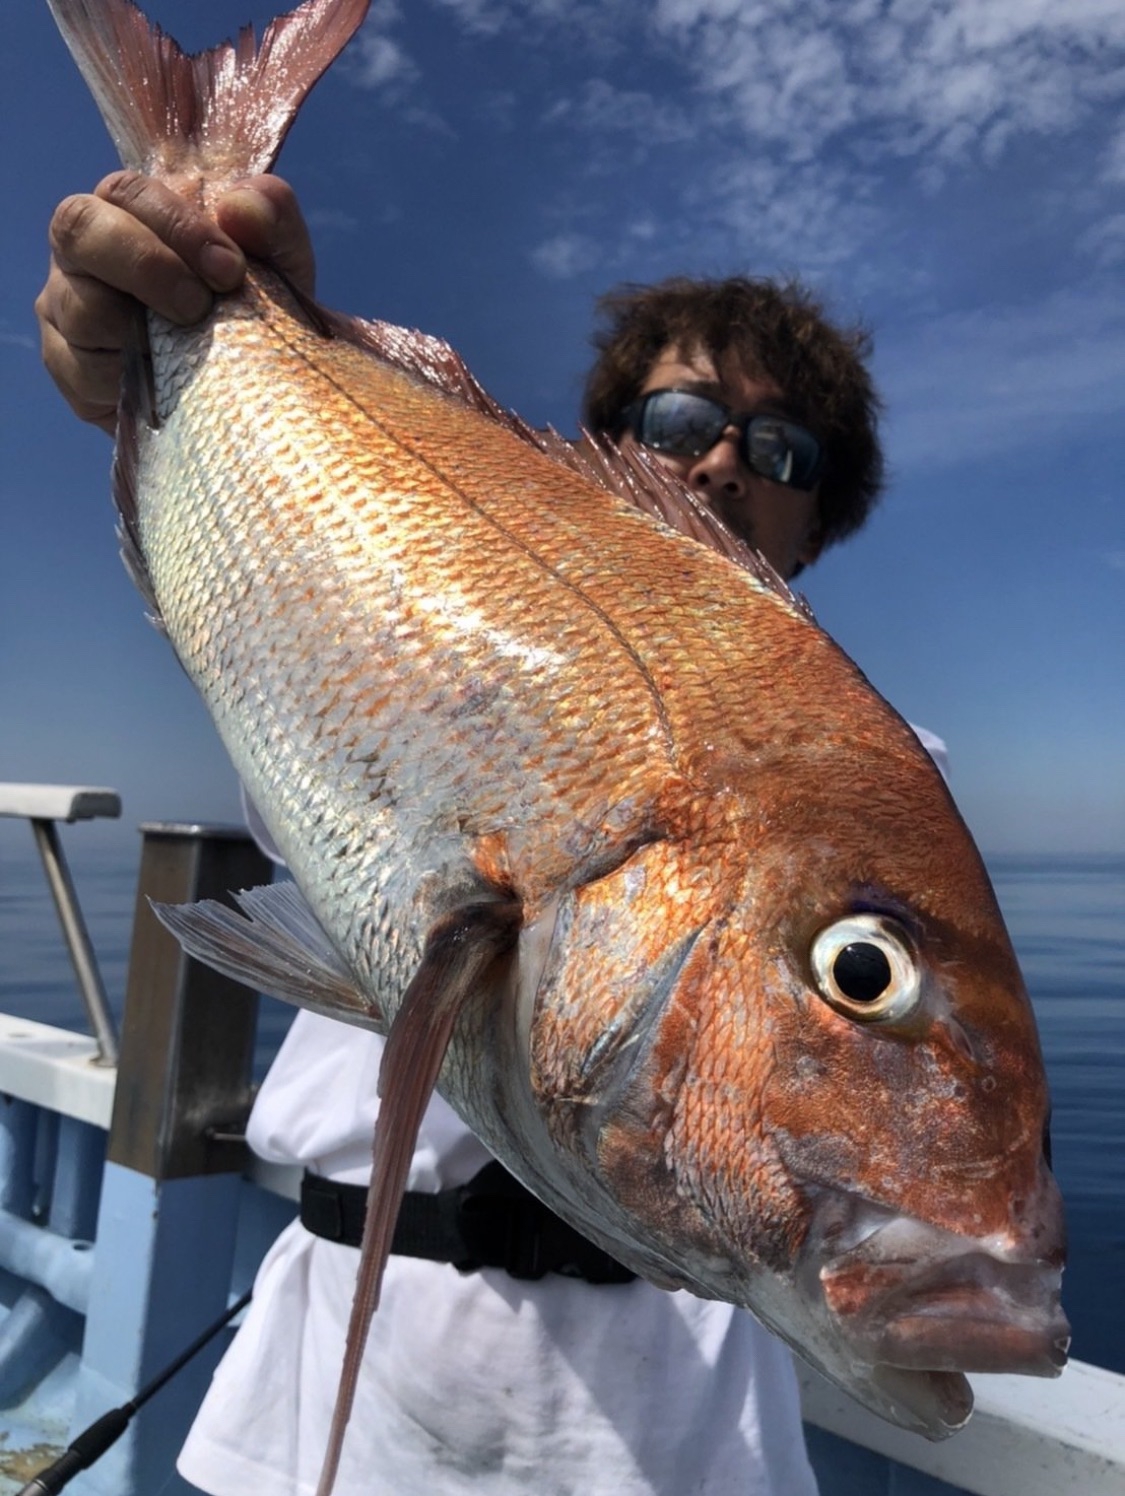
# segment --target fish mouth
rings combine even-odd
[[[1061,1271],[1043,1262],[1005,1262],[984,1251],[964,1251],[934,1265],[881,1254],[878,1231],[859,1251],[821,1269],[820,1281],[825,1303],[834,1317],[846,1324],[854,1348],[875,1364],[910,1370],[941,1372],[1016,1373],[1048,1377],[1058,1375],[1066,1364],[1071,1329],[1060,1306]]]
[[[1062,1224],[1054,1182],[1048,1182],[1022,1230],[1008,1236],[970,1238],[889,1210],[857,1196],[822,1197],[818,1224],[807,1239],[799,1272],[820,1307],[814,1314],[825,1331],[813,1363],[879,1414],[932,1439],[945,1438],[967,1422],[974,1400],[965,1373],[1009,1373],[1056,1377],[1066,1364],[1071,1330],[1060,1303],[1063,1250]]]

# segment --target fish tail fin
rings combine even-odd
[[[98,105],[124,165],[157,177],[206,173],[222,181],[269,171],[303,100],[363,21],[370,0],[310,0],[270,23],[257,45],[252,26],[243,28],[237,40],[191,56],[128,0],[48,0],[55,21]]]

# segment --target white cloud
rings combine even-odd
[[[1116,132],[1109,142],[1105,154],[1104,177],[1107,182],[1118,184],[1125,184],[1125,123]]]
[[[887,427],[888,445],[893,465],[940,465],[1027,447],[1030,442],[1044,448],[1099,415],[1119,420],[1121,391],[1125,386],[1125,310],[1114,286],[1092,285],[1060,291],[1049,298],[1026,305],[953,314],[897,327],[893,344],[877,343],[877,377],[890,396]]]
[[[544,113],[544,122],[548,124],[567,124],[596,135],[630,136],[647,146],[651,146],[690,139],[695,134],[695,122],[680,104],[656,99],[652,94],[641,90],[623,90],[602,78],[588,80],[575,95],[559,97]]]
[[[483,35],[493,35],[514,27],[525,28],[530,22],[542,25],[563,24],[574,37],[588,37],[602,30],[601,23],[608,13],[612,25],[616,10],[629,8],[606,3],[602,0],[539,0],[436,0],[437,4],[453,14],[466,31]]]
[[[874,243],[908,190],[931,197],[968,174],[994,172],[1023,141],[1087,130],[1075,152],[1074,181],[1093,184],[1102,158],[1104,179],[1125,179],[1125,144],[1105,145],[1110,101],[1125,96],[1125,6],[1118,0],[815,0],[607,0],[595,7],[575,0],[435,0],[468,31],[518,34],[522,45],[558,48],[560,88],[541,110],[540,121],[548,129],[573,131],[605,148],[586,151],[577,170],[587,176],[606,176],[666,147],[700,147],[694,166],[669,172],[658,207],[679,233],[688,214],[697,243],[714,243],[716,259],[784,260],[799,244],[803,265],[838,265]],[[593,53],[610,59],[596,77],[567,88],[580,58]],[[881,192],[901,200],[878,207]]]
[[[392,82],[402,82],[417,74],[415,66],[397,42],[391,37],[374,32],[364,32],[358,39],[357,48],[360,59],[360,81],[369,86],[380,88]]]
[[[540,243],[531,253],[531,261],[541,273],[553,279],[569,279],[590,269],[600,260],[600,250],[596,241],[585,235],[573,232],[562,232]]]
[[[886,7],[859,0],[660,0],[653,17],[657,32],[680,46],[701,91],[724,103],[733,122],[796,159],[807,159],[830,141],[860,127],[880,129],[886,153],[963,160],[998,147],[997,125],[1034,133],[1072,128],[1087,112],[1090,98],[1125,50],[1125,9],[1115,0],[938,0],[892,0]]]
[[[485,34],[494,34],[503,29],[510,19],[510,6],[503,0],[437,0],[443,7],[454,14],[465,30]]]
[[[315,231],[333,231],[354,232],[359,226],[359,221],[353,214],[341,209],[323,208],[319,209],[313,208],[306,215],[308,226]]]
[[[1077,247],[1082,252],[1090,256],[1098,266],[1105,269],[1125,263],[1125,211],[1109,216],[1095,224],[1080,237]]]
[[[544,99],[531,94],[538,71],[484,101],[495,129],[570,132],[583,139],[563,178],[544,177],[543,205],[554,214],[579,191],[589,206],[604,192],[595,182],[615,175],[627,185],[603,213],[603,262],[627,263],[628,235],[612,222],[612,209],[624,208],[632,219],[656,213],[668,227],[661,234],[670,253],[682,242],[685,262],[776,264],[798,262],[813,273],[850,262],[860,269],[906,221],[912,193],[924,206],[949,187],[986,180],[1028,142],[1072,140],[1073,153],[1063,188],[1073,198],[1055,220],[1101,266],[1120,259],[1120,236],[1105,192],[1125,180],[1125,131],[1112,120],[1113,102],[1125,97],[1125,4],[1118,0],[579,0],[428,0],[467,34],[484,39],[503,33],[531,55],[557,55],[556,88]],[[451,128],[419,110],[423,78],[400,41],[398,0],[380,0],[360,36],[364,80],[430,128]],[[533,251],[539,267],[589,265],[589,240],[563,234]],[[665,148],[660,175],[649,169]]]
[[[407,86],[415,82],[419,75],[418,67],[392,34],[401,22],[401,13],[396,0],[375,0],[364,23],[347,54],[352,80],[360,86],[398,95]]]

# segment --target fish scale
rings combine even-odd
[[[973,1406],[965,1371],[1059,1372],[1069,1335],[1058,1297],[1065,1242],[1060,1200],[1042,1148],[1049,1103],[1033,1015],[984,866],[938,772],[912,732],[760,560],[748,556],[656,462],[530,432],[489,400],[451,350],[433,339],[318,309],[265,267],[192,330],[150,320],[152,389],[127,387],[119,420],[116,488],[128,557],[304,897],[282,888],[242,894],[238,912],[216,904],[158,911],[191,953],[257,988],[387,1033],[371,1194],[348,1348],[320,1496],[329,1492],[414,1138],[435,1081],[485,1145],[563,1218],[650,1281],[746,1306],[843,1388],[891,1421],[936,1439],[963,1425]],[[302,99],[363,19],[365,0],[310,0],[254,40],[188,60],[123,0],[49,0],[126,161],[207,205],[246,172],[267,170]],[[878,992],[852,983],[853,953],[887,975]]]
[[[741,593],[757,586],[687,541],[669,566],[667,534],[541,458],[517,489],[499,487],[481,463],[461,455],[494,435],[481,417],[448,403],[451,432],[426,455],[421,483],[407,461],[421,397],[417,386],[347,347],[313,341],[307,329],[270,312],[280,331],[236,305],[208,331],[209,358],[189,389],[157,402],[161,429],[146,439],[141,460],[141,535],[152,566],[166,628],[230,734],[245,740],[259,700],[245,698],[240,721],[226,696],[228,680],[251,681],[277,721],[273,732],[254,736],[255,763],[236,761],[252,792],[268,803],[290,760],[330,746],[335,761],[347,745],[300,720],[301,703],[351,696],[350,721],[365,724],[354,750],[333,764],[337,817],[376,772],[396,799],[410,798],[419,827],[448,821],[448,805],[467,810],[482,833],[525,822],[534,837],[559,842],[559,821],[596,839],[620,805],[632,808],[624,832],[665,802],[677,759],[698,765],[722,750],[719,733],[738,721],[717,677],[667,622],[694,581],[700,622],[715,657],[749,672],[755,654]],[[172,383],[163,372],[195,363],[194,339],[168,330],[152,344],[158,390]],[[267,583],[271,558],[284,546],[293,573],[289,589],[274,593]],[[237,404],[245,435],[216,443]],[[814,650],[823,640],[794,614],[789,624]],[[510,766],[515,754],[523,768],[515,811]],[[481,710],[472,710],[472,683],[488,682]],[[680,671],[668,638],[696,662]],[[513,460],[535,457],[511,438]],[[576,555],[573,536],[586,531],[584,551]],[[207,649],[199,649],[200,619],[206,620]],[[597,506],[582,525],[572,512]],[[472,795],[460,783],[471,763]],[[263,455],[273,482],[260,482]],[[164,516],[176,543],[164,544]],[[378,400],[378,420],[364,414]]]

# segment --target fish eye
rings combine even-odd
[[[904,929],[894,920],[874,914],[856,914],[832,923],[817,935],[811,948],[811,962],[820,994],[834,1009],[859,1022],[882,1023],[905,1018],[917,1007],[922,991],[917,959]]]

